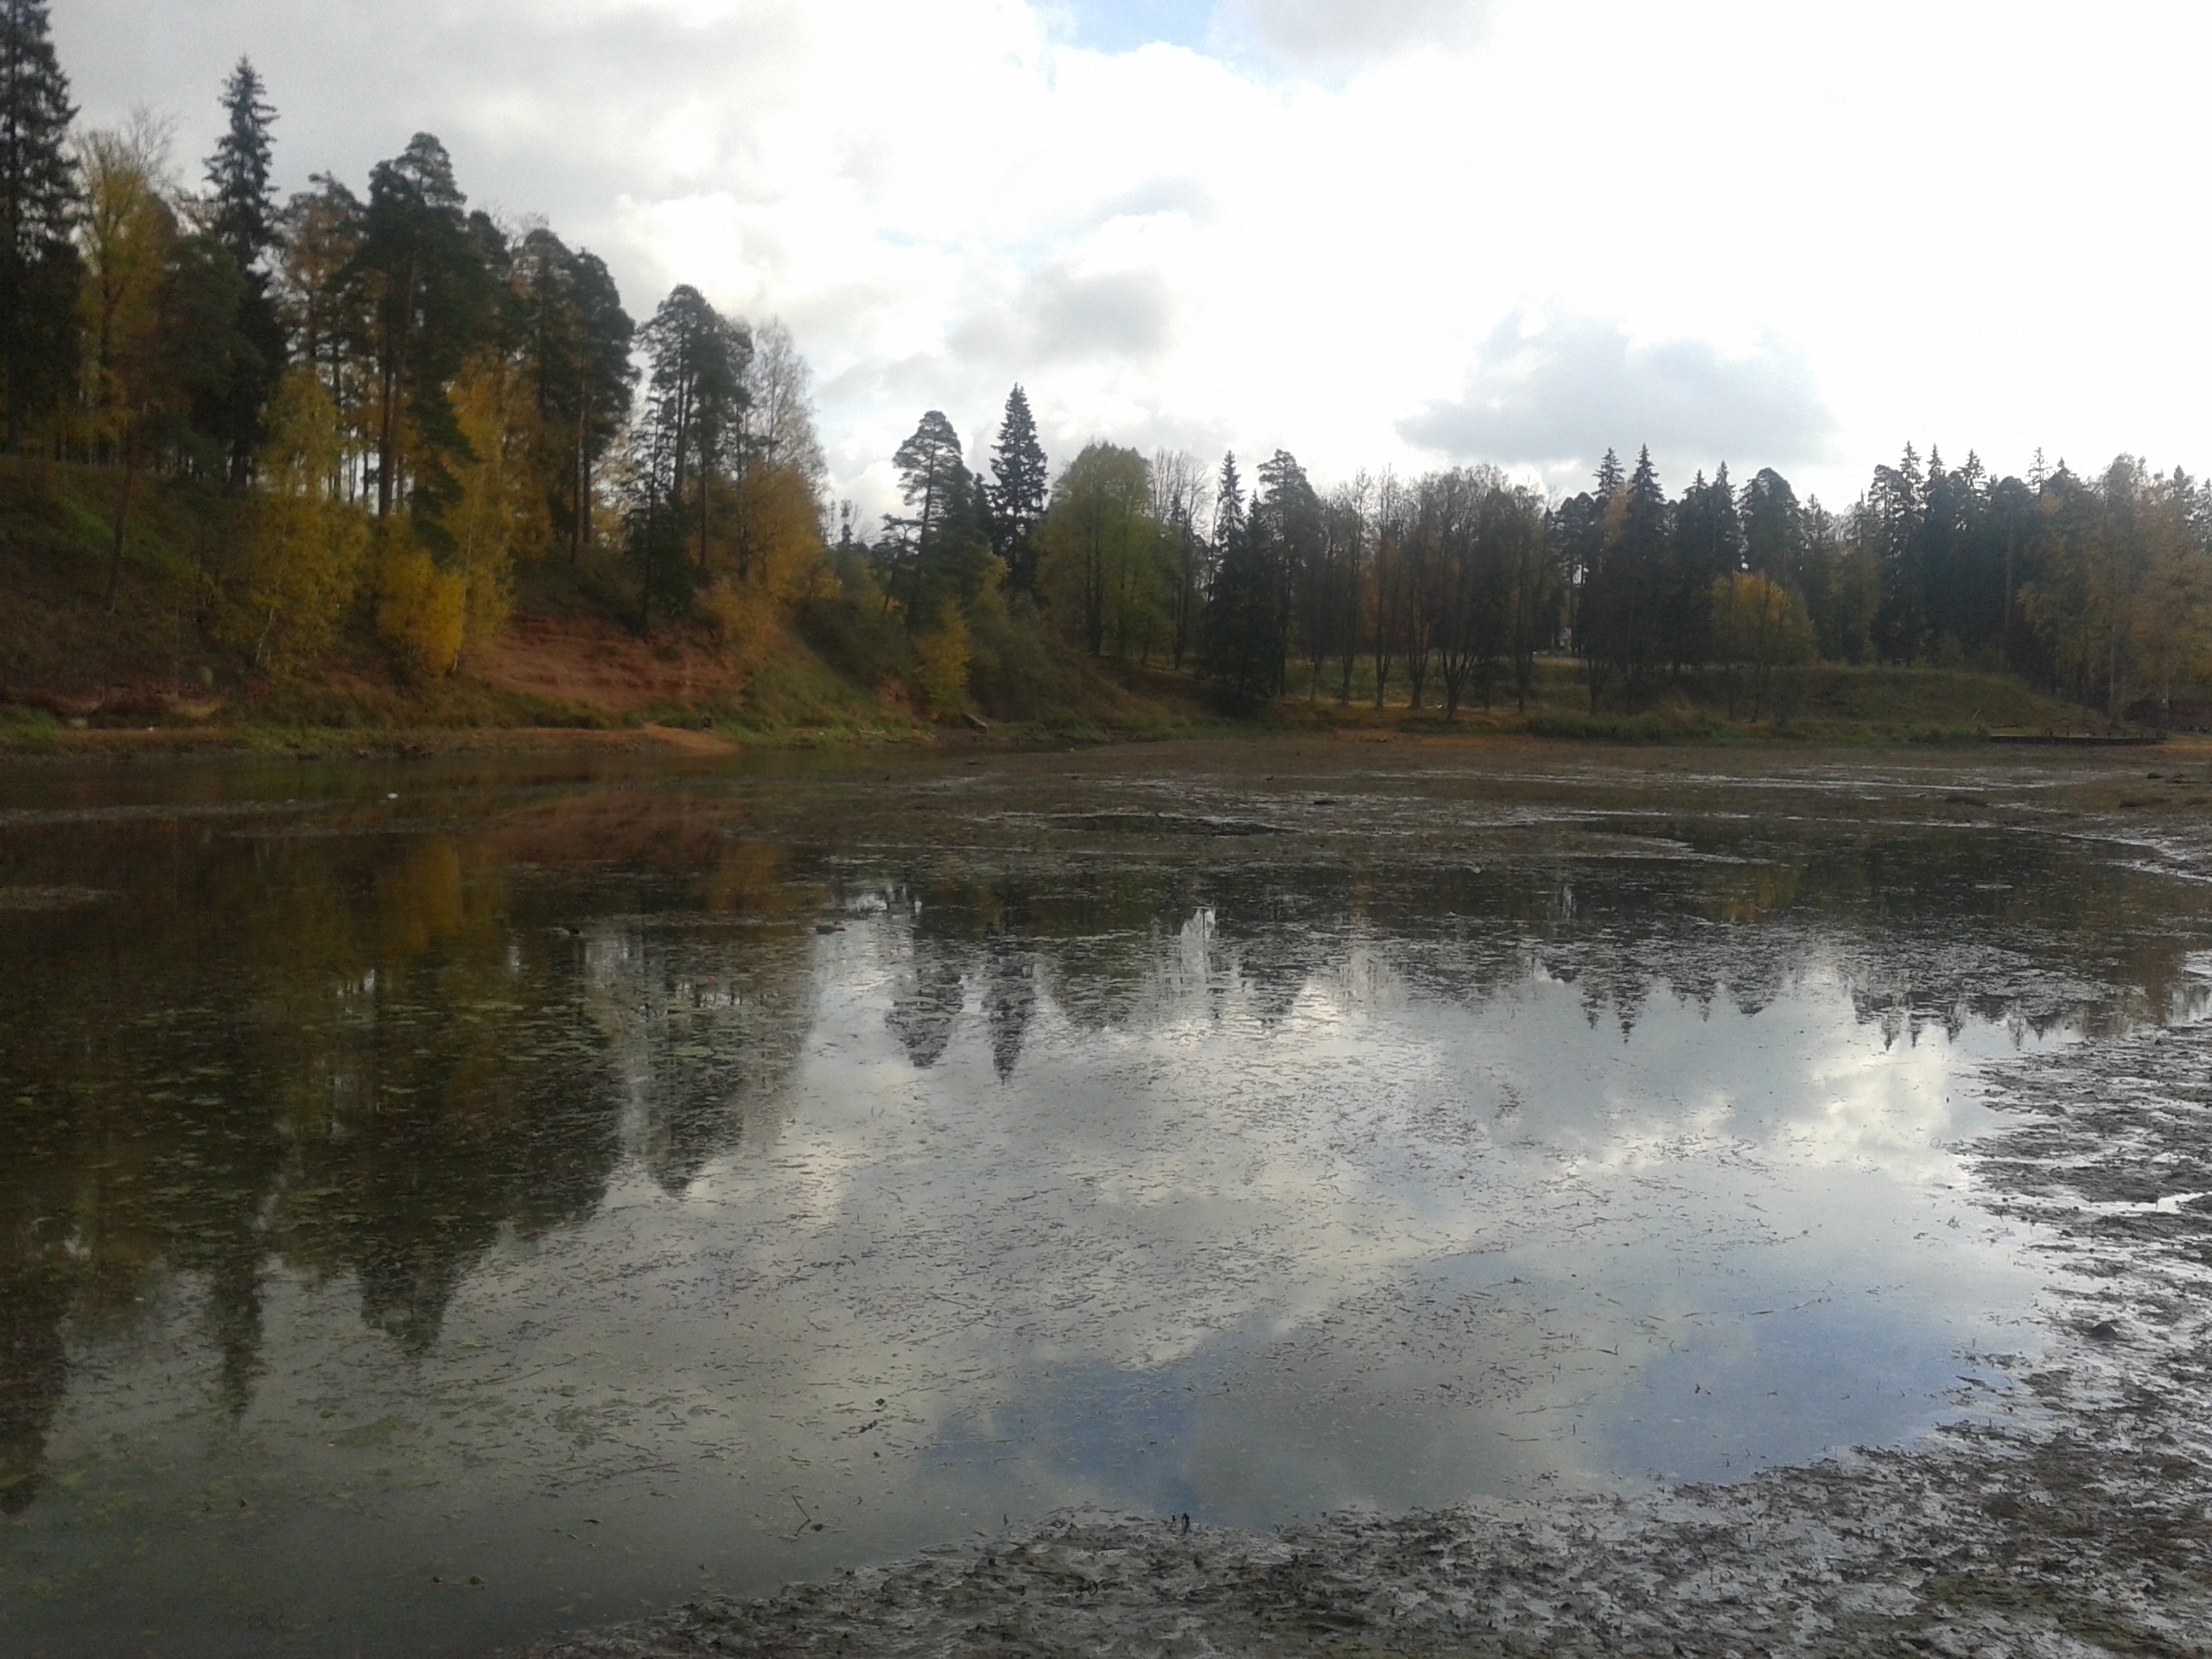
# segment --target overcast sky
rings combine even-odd
[[[749,319],[781,315],[811,362],[836,486],[873,511],[888,504],[888,454],[927,407],[947,411],[980,463],[1010,384],[1025,382],[1057,465],[1090,437],[1257,458],[1285,446],[1325,484],[1357,469],[1493,460],[1574,489],[1605,448],[1649,443],[1671,489],[1724,458],[1739,480],[1768,464],[1840,505],[1907,441],[2020,472],[2037,446],[2086,468],[2129,449],[2162,468],[2212,469],[2212,348],[2202,252],[2212,7],[2189,4],[1582,3],[1575,0],[53,0],[53,28],[86,124],[116,122],[136,103],[177,115],[186,157],[207,152],[221,77],[243,51],[270,81],[286,191],[327,170],[355,185],[419,129],[443,138],[474,204],[534,216],[607,258],[639,317],[677,281]]]

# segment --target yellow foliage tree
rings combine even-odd
[[[435,678],[451,672],[465,640],[468,586],[458,571],[441,569],[412,539],[399,519],[385,521],[377,620],[379,634],[412,673],[422,678]]]
[[[917,640],[917,687],[931,713],[950,716],[964,709],[972,658],[972,644],[966,621],[957,604],[949,600],[940,608],[935,626]]]
[[[1774,668],[1811,662],[1816,656],[1815,632],[1791,592],[1757,572],[1737,572],[1717,578],[1711,599],[1713,650],[1729,671],[1730,716],[1735,715],[1737,664],[1749,665],[1753,672],[1753,719],[1758,718],[1768,701]]]
[[[161,300],[168,259],[177,235],[176,218],[162,194],[167,168],[168,129],[140,111],[125,128],[88,133],[79,144],[79,174],[85,209],[78,236],[85,271],[79,307],[86,346],[81,419],[92,444],[122,465],[105,603],[111,611],[115,606],[143,429],[175,388],[163,383]]]
[[[796,465],[757,462],[745,468],[736,484],[732,561],[737,581],[780,603],[794,600],[811,590],[824,557],[820,504],[812,483]]]
[[[233,629],[258,664],[282,671],[304,666],[326,652],[359,589],[370,535],[364,514],[341,499],[340,480],[343,439],[337,409],[313,368],[301,365],[287,372],[270,408],[268,439],[261,456],[262,489],[238,590],[239,614]]]
[[[550,540],[545,493],[529,464],[533,414],[518,372],[497,353],[483,353],[470,360],[450,393],[456,421],[473,458],[454,470],[457,495],[443,520],[454,543],[452,572],[463,586],[463,645],[477,644],[499,631],[512,606],[512,573],[516,560],[537,557]]]

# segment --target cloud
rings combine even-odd
[[[1270,55],[1297,68],[1345,68],[1423,46],[1458,48],[1472,45],[1483,35],[1488,19],[1489,0],[1225,0],[1226,15]]]
[[[954,331],[950,342],[957,355],[985,358],[1020,372],[1043,364],[1150,359],[1169,349],[1175,337],[1175,298],[1168,283],[1156,271],[1140,269],[1084,275],[1060,264],[1030,274],[1012,305],[981,313]]]
[[[1213,9],[1211,0],[1047,0],[1038,7],[1071,42],[1087,49],[1115,54],[1130,52],[1148,44],[1163,43],[1196,48],[1205,43]]]
[[[1639,346],[1617,324],[1585,317],[1548,321],[1511,316],[1497,328],[1479,351],[1461,398],[1432,402],[1424,412],[1398,423],[1398,431],[1408,442],[1459,459],[1559,468],[1593,460],[1610,446],[1625,452],[1646,443],[1662,458],[1707,466],[1725,459],[1747,465],[1818,463],[1829,459],[1836,429],[1811,366],[1801,355],[1769,340],[1748,354],[1730,356],[1700,338],[1679,338]]]

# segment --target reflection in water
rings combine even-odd
[[[194,817],[14,830],[0,880],[115,892],[66,912],[1,912],[0,1103],[0,1599],[30,1652],[198,1607],[177,1650],[227,1651],[239,1610],[283,1590],[299,1638],[430,1651],[682,1594],[681,1562],[753,1584],[1080,1499],[1262,1522],[1297,1509],[1732,1470],[1915,1432],[1943,1409],[1964,1346],[2005,1341],[2032,1289],[2008,1237],[1960,1200],[1964,1065],[1993,1047],[2193,1009],[2190,928],[2145,925],[2145,880],[2031,840],[1957,830],[1814,834],[1784,845],[1697,820],[1614,822],[1497,858],[1370,868],[1275,845],[1212,861],[819,849],[745,832],[723,791],[591,789],[450,804],[448,822],[397,821],[346,807],[218,829]],[[494,1563],[494,1588],[458,1611],[431,1560]],[[585,1554],[584,1520],[635,1553]]]

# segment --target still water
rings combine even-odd
[[[1974,1205],[1966,1142],[1995,1120],[1974,1077],[1985,1058],[2196,1012],[2206,899],[2077,843],[1927,809],[1919,791],[1854,774],[1781,792],[1428,769],[1158,753],[639,771],[278,763],[32,772],[0,785],[0,1645],[11,1654],[460,1654],[969,1536],[1078,1503],[1263,1526],[1305,1511],[1722,1478],[2017,1406],[2002,1357],[2034,1353],[2040,1285],[2025,1230]]]

